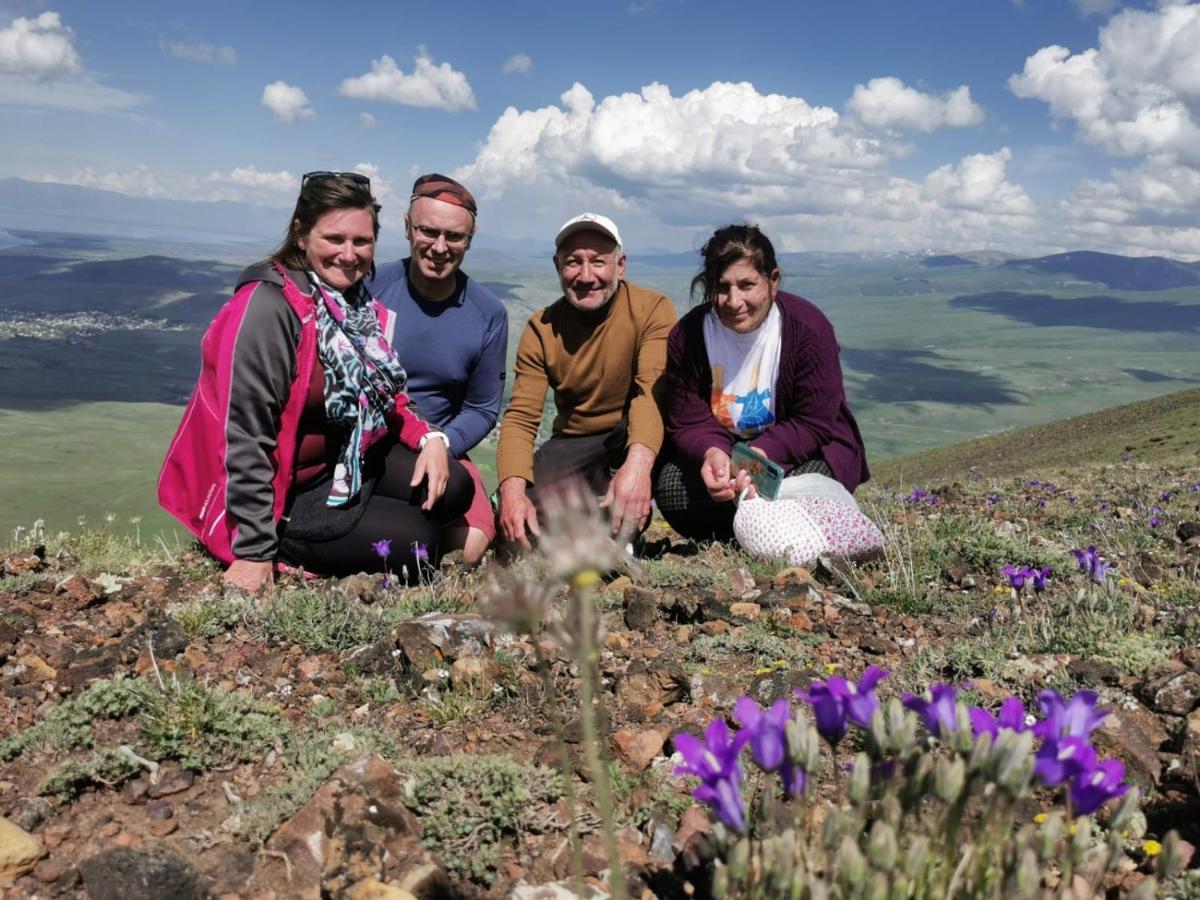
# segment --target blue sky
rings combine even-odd
[[[0,174],[108,188],[136,195],[290,205],[301,172],[319,168],[359,168],[372,174],[385,202],[385,224],[396,225],[412,176],[431,169],[459,175],[481,198],[480,230],[496,237],[547,239],[563,219],[586,208],[610,214],[622,225],[630,249],[690,249],[711,226],[743,218],[761,222],[786,250],[996,249],[1022,253],[1081,248],[1200,258],[1200,2],[1085,0],[731,3],[646,0],[594,4],[357,2],[353,4],[56,0],[0,0]]]

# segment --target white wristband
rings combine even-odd
[[[423,449],[431,438],[437,438],[444,442],[444,443],[448,451],[450,442],[447,435],[439,431],[430,431],[423,436],[419,442],[419,449]]]

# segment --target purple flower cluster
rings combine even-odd
[[[1110,799],[1123,795],[1129,788],[1124,782],[1125,766],[1118,760],[1099,761],[1089,737],[1108,715],[1107,711],[1097,709],[1097,694],[1082,690],[1066,701],[1054,690],[1044,690],[1037,697],[1044,716],[1030,727],[1023,703],[1016,696],[1005,700],[997,714],[978,707],[969,708],[968,716],[975,738],[987,733],[994,740],[1003,729],[1018,733],[1030,730],[1042,743],[1035,757],[1034,774],[1047,788],[1065,784],[1072,810],[1078,815],[1089,815]],[[929,699],[904,694],[903,704],[917,712],[930,734],[945,738],[958,731],[956,693],[954,686],[939,684],[931,687]]]
[[[903,502],[910,505],[917,505],[922,504],[931,506],[935,506],[939,505],[940,501],[938,497],[930,491],[916,487],[904,500]]]
[[[976,706],[966,710],[971,740],[987,735],[994,742],[1002,731],[1030,732],[1041,742],[1034,759],[1033,774],[1046,787],[1064,786],[1070,809],[1075,815],[1090,815],[1106,802],[1127,793],[1124,764],[1117,760],[1099,760],[1090,736],[1109,713],[1097,708],[1097,694],[1083,690],[1066,701],[1054,690],[1040,692],[1041,720],[1029,715],[1019,697],[1007,698],[996,713]],[[674,738],[675,747],[685,760],[674,772],[700,779],[692,797],[709,806],[727,827],[745,833],[746,813],[742,790],[744,775],[740,759],[743,748],[749,747],[752,760],[764,771],[778,774],[787,796],[802,796],[811,777],[812,759],[796,758],[804,752],[789,741],[788,730],[794,716],[786,698],[764,709],[750,697],[741,697],[732,714],[741,727],[731,734],[724,718],[713,720],[702,739],[682,732]],[[836,676],[813,683],[807,692],[797,690],[796,695],[811,705],[817,732],[835,749],[852,724],[866,730],[880,705],[873,689],[889,672],[871,665],[856,683]],[[904,693],[902,704],[917,713],[929,734],[945,739],[958,735],[960,727],[958,692],[951,684],[934,684],[924,698]],[[884,778],[894,778],[895,767],[890,759],[876,760],[872,770]]]
[[[1033,589],[1040,593],[1047,588],[1052,568],[1048,566],[1044,567],[1017,566],[1010,564],[1003,567],[1001,571],[1009,580],[1009,586],[1019,593],[1025,588],[1027,582],[1031,582]]]
[[[875,710],[879,708],[879,702],[874,693],[875,687],[889,672],[873,665],[867,668],[859,681],[854,683],[838,676],[832,676],[824,681],[814,681],[807,693],[797,689],[796,695],[812,706],[817,732],[834,748],[846,733],[851,722],[863,728],[868,727]]]
[[[734,717],[742,727],[731,737],[724,719],[717,719],[707,729],[704,740],[685,733],[675,736],[675,748],[684,757],[684,763],[676,768],[676,775],[691,775],[700,779],[700,784],[693,792],[694,798],[709,805],[725,825],[738,831],[745,831],[745,813],[741,790],[743,775],[739,760],[742,749],[749,745],[752,759],[764,771],[778,773],[785,792],[792,798],[803,794],[809,775],[795,756],[787,738],[787,726],[793,715],[787,699],[781,699],[765,710],[749,697],[742,697],[734,707]],[[873,687],[889,673],[871,665],[856,684],[837,677],[815,682],[808,693],[797,691],[797,695],[812,704],[818,732],[833,746],[845,735],[850,721],[865,728],[879,705]]]
[[[1103,559],[1102,554],[1092,545],[1083,550],[1072,548],[1071,553],[1076,559],[1081,570],[1087,574],[1092,581],[1102,584],[1106,581],[1111,564]]]
[[[1047,690],[1040,693],[1038,699],[1045,717],[1033,726],[1033,733],[1042,740],[1035,765],[1035,773],[1049,787],[1067,782],[1069,796],[1074,812],[1080,815],[1090,814],[1106,802],[1125,793],[1129,787],[1123,783],[1125,771],[1123,763],[1118,760],[1098,761],[1096,753],[1090,742],[1091,733],[1099,727],[1108,713],[1097,709],[1097,694],[1083,690],[1065,702],[1056,691]]]
[[[711,723],[706,732],[704,741],[684,732],[674,738],[675,749],[684,756],[685,763],[676,768],[675,775],[692,775],[699,778],[701,783],[693,792],[693,798],[710,806],[727,826],[739,831],[744,831],[744,804],[741,793],[742,772],[738,757],[749,736],[744,730],[735,734],[731,740],[725,720],[720,717]]]

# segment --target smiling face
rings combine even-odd
[[[309,267],[329,286],[341,293],[368,275],[371,269],[375,248],[374,217],[369,209],[334,209],[321,215],[307,235],[297,240],[297,244],[304,253]]]
[[[615,294],[625,271],[626,256],[610,237],[595,230],[582,230],[569,235],[563,242],[554,258],[564,295],[570,304],[580,310],[591,311],[602,309]]]
[[[421,197],[412,202],[406,218],[406,234],[410,242],[412,262],[408,276],[422,294],[439,293],[435,288],[454,283],[456,273],[461,266],[475,227],[474,217],[468,209],[458,205],[427,197]]]
[[[748,333],[757,329],[766,318],[778,290],[781,276],[779,270],[775,269],[768,278],[759,272],[751,259],[744,257],[730,264],[720,276],[712,302],[719,319],[729,329],[738,333]]]

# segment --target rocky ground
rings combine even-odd
[[[561,733],[572,765],[590,889],[602,893],[605,855],[583,753],[576,668],[549,634],[516,638],[479,613],[493,577],[446,566],[417,588],[385,588],[382,577],[281,585],[267,605],[221,596],[219,571],[194,550],[171,555],[107,531],[48,539],[22,533],[0,559],[0,891],[14,897],[571,897],[568,787],[558,773]],[[746,692],[764,704],[832,673],[857,676],[869,663],[890,669],[882,697],[950,680],[988,706],[1015,692],[1031,702],[1042,688],[1097,690],[1111,712],[1096,741],[1145,792],[1146,839],[1175,828],[1193,845],[1200,837],[1200,487],[1186,470],[1124,462],[1023,479],[861,492],[889,542],[881,558],[856,565],[829,559],[792,569],[757,562],[726,546],[696,547],[658,529],[635,564],[613,573],[595,594],[603,616],[599,716],[616,796],[620,847],[635,896],[705,896],[714,852],[708,817],[690,802],[688,780],[673,777],[672,735],[700,731]],[[1002,567],[1010,564],[1052,567],[1050,583],[1015,603]],[[1090,583],[1068,551],[1090,545],[1100,548],[1114,566],[1105,585]],[[1109,886],[1118,893],[1135,885],[1145,870],[1136,853]]]

